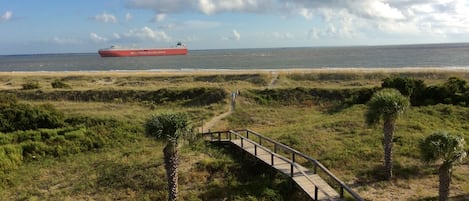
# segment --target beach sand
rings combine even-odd
[[[238,70],[234,69],[221,69],[179,70],[163,70],[141,71],[26,71],[4,72],[0,72],[0,76],[16,75],[25,76],[52,75],[52,76],[87,75],[103,75],[108,76],[131,75],[137,76],[142,75],[196,75],[219,74],[245,74],[268,73],[276,72],[281,73],[395,73],[399,72],[424,73],[446,73],[469,72],[469,67],[443,67],[439,68],[433,67],[404,67],[402,68],[306,68],[272,69],[253,69],[249,70],[245,69]]]

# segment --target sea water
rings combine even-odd
[[[169,70],[224,70],[269,69],[320,68],[402,68],[406,67],[459,68],[469,68],[469,43],[460,44],[403,45],[383,46],[337,47],[272,48],[248,49],[189,50],[188,54],[183,56],[120,57],[113,57],[101,58],[98,53],[62,54],[18,55],[10,55],[0,56],[0,71],[4,72],[21,71],[135,71],[146,70],[150,71]]]

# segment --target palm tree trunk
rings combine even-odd
[[[444,163],[440,166],[439,171],[439,201],[447,201],[449,196],[449,188],[451,180],[452,166],[451,164]]]
[[[164,149],[163,150],[164,156],[164,160],[166,172],[168,184],[168,201],[175,201],[177,200],[178,188],[178,174],[177,170],[178,168],[178,156],[177,143],[168,142]]]
[[[383,131],[384,135],[383,145],[384,149],[384,167],[385,167],[384,171],[384,175],[386,180],[391,180],[393,175],[392,168],[392,159],[393,151],[392,153],[393,141],[393,135],[395,127],[394,125],[394,121],[390,119],[386,119],[384,123]]]

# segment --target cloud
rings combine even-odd
[[[160,13],[161,14],[156,14],[153,19],[152,21],[155,22],[161,22],[165,20],[167,16],[166,14]]]
[[[196,0],[128,0],[127,3],[127,7],[134,8],[145,9],[149,9],[153,10],[157,13],[170,13],[181,12],[194,9],[196,6]]]
[[[348,37],[363,33],[372,31],[390,34],[434,34],[445,35],[469,33],[469,3],[465,0],[335,0],[331,1],[321,0],[127,0],[127,6],[134,8],[149,9],[158,14],[172,14],[184,12],[196,12],[208,15],[214,15],[220,13],[247,13],[270,14],[282,16],[300,16],[307,20],[314,20],[314,24],[324,24],[316,27],[316,36],[331,34],[342,35],[342,37]]]
[[[11,20],[13,16],[13,12],[11,11],[7,11],[2,15],[0,17],[0,22],[6,22]]]
[[[114,39],[118,39],[117,40],[121,38],[121,35],[117,33],[113,33],[113,35]]]
[[[237,30],[233,29],[231,35],[229,36],[222,37],[223,40],[230,40],[239,41],[241,39],[241,35],[240,34]]]
[[[277,2],[274,0],[228,0],[224,1],[216,0],[199,0],[197,4],[197,8],[203,13],[209,15],[222,12],[234,12],[232,11],[241,12],[248,12],[252,13],[257,12],[264,12],[270,9],[272,7],[269,5],[273,5]]]
[[[129,13],[126,13],[125,18],[126,22],[128,22],[132,20],[133,19],[133,15]]]
[[[93,42],[98,43],[103,43],[108,41],[108,39],[104,37],[100,36],[97,34],[93,32],[91,33],[90,34],[90,38]]]
[[[288,32],[284,33],[277,32],[273,32],[272,35],[275,39],[293,39],[294,37],[294,35],[293,34]]]
[[[72,45],[81,44],[81,41],[77,39],[73,38],[60,37],[56,36],[52,39],[52,42],[60,45]]]
[[[163,29],[175,29],[186,30],[205,29],[203,30],[214,28],[220,26],[221,24],[220,22],[212,21],[193,20],[189,20],[187,21],[186,21],[178,23],[170,23],[158,26],[158,28]]]
[[[118,19],[117,21],[117,17],[114,16],[114,15],[106,13],[107,12],[103,12],[105,13],[99,14],[91,18],[92,19],[99,22],[106,23],[117,23]]]
[[[170,41],[171,37],[170,37],[163,31],[152,30],[151,28],[144,26],[146,27],[144,27],[140,29],[134,29],[130,30],[122,35],[124,37],[127,39],[143,41],[149,41],[147,40],[156,41]]]
[[[151,9],[158,13],[172,13],[188,11],[196,11],[200,12],[204,14],[210,15],[223,12],[248,12],[252,13],[259,12],[265,12],[270,9],[271,9],[271,5],[275,5],[277,1],[275,0],[127,0],[127,6],[133,8],[147,9]]]
[[[185,21],[182,26],[187,27],[193,29],[207,29],[217,27],[221,25],[221,23],[220,22],[212,21],[193,20],[192,20],[188,20],[190,21]]]

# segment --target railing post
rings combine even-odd
[[[318,200],[318,188],[315,184],[315,188],[314,195],[315,196],[314,200]]]
[[[232,133],[229,131],[228,133],[229,141],[232,141]]]
[[[243,138],[241,138],[241,146],[243,149]]]
[[[210,136],[210,141],[213,142],[213,136],[210,129],[208,129],[208,133]]]
[[[277,145],[278,144],[274,143],[274,153],[277,153]]]
[[[218,140],[220,143],[221,139],[221,132],[218,132]]]
[[[294,168],[293,170],[294,166],[293,164],[295,163],[295,152],[292,152],[292,156],[291,171],[291,176],[293,179]]]
[[[275,154],[271,153],[271,165],[274,166],[274,155]]]
[[[256,157],[257,155],[257,146],[258,145],[254,144],[254,153]]]
[[[293,179],[293,174],[294,172],[293,167],[294,169],[293,163],[290,163],[291,168],[290,173],[290,174]]]
[[[249,131],[246,131],[246,138],[249,139]]]
[[[259,138],[259,144],[262,145],[262,139],[260,135]]]
[[[317,165],[314,161],[314,167],[313,165],[314,169],[313,167],[314,171],[314,174],[317,174]]]
[[[343,185],[340,185],[340,198],[344,198],[344,189]]]

